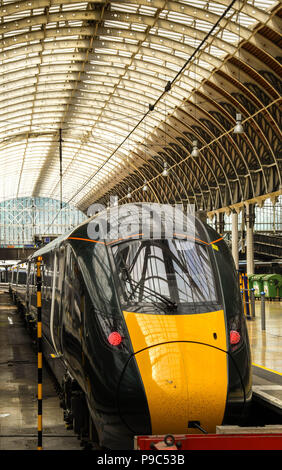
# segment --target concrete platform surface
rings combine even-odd
[[[247,320],[247,324],[250,342],[253,368],[253,393],[267,404],[279,409],[282,415],[282,301],[266,301],[265,306],[265,330],[262,330],[261,321],[261,306],[260,301],[255,301],[255,318],[252,320]]]
[[[31,346],[30,338],[17,312],[16,308],[12,303],[8,294],[0,290],[0,424],[0,450],[37,450],[37,356]],[[43,450],[81,450],[80,442],[71,430],[66,430],[63,418],[63,411],[59,406],[59,398],[56,393],[54,385],[45,369],[43,367]]]

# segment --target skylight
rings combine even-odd
[[[103,186],[106,174],[117,174],[122,156],[129,154],[126,145],[119,152],[111,154],[136,124],[149,107],[161,94],[167,81],[173,79],[187,60],[187,66],[172,92],[166,96],[166,106],[171,112],[185,100],[190,98],[194,86],[200,88],[205,79],[211,78],[216,66],[221,65],[243,37],[245,41],[252,37],[253,30],[279,2],[274,0],[244,0],[235,3],[222,24],[217,27],[199,52],[196,68],[193,61],[189,62],[191,55],[229,4],[224,0],[215,1],[201,0],[182,0],[171,2],[163,2],[129,0],[97,3],[63,1],[50,5],[49,0],[29,1],[1,0],[2,21],[0,27],[1,42],[0,57],[0,158],[2,163],[0,178],[0,200],[15,197],[20,187],[22,196],[35,193],[39,196],[58,197],[58,164],[57,157],[59,128],[63,129],[64,151],[64,199],[72,198],[79,205],[92,187],[98,193]],[[146,119],[146,132],[148,136],[165,117],[164,102],[160,101],[153,114]],[[147,137],[138,129],[131,139],[131,148]],[[35,163],[39,170],[28,179],[26,170]],[[51,132],[50,136],[45,135],[46,130]]]

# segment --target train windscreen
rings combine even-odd
[[[118,286],[122,307],[135,311],[142,306],[147,312],[152,311],[152,306],[164,313],[198,313],[205,307],[205,311],[212,311],[218,304],[218,298],[214,272],[211,262],[208,246],[194,241],[178,239],[163,239],[157,240],[152,239],[148,240],[134,240],[116,245],[112,247],[118,280]]]

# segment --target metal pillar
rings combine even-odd
[[[251,304],[252,318],[255,318],[255,290],[256,289],[252,288],[250,290],[250,300]]]
[[[62,178],[63,174],[62,169],[62,130],[60,127],[59,132],[59,151],[60,169],[60,206],[61,210],[63,206],[62,199]]]
[[[264,332],[265,328],[266,330],[265,325],[265,292],[261,292],[261,328]]]
[[[232,253],[236,269],[238,270],[239,268],[239,261],[238,232],[238,214],[236,211],[232,212],[232,232],[231,236],[232,240]]]
[[[254,206],[250,204],[246,204],[246,234],[247,256],[246,254],[247,262],[247,274],[254,274],[254,236],[253,232],[254,222]]]
[[[218,212],[216,215],[216,231],[221,235],[223,235],[224,231],[224,213],[222,212]]]

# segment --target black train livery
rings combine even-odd
[[[252,394],[250,347],[235,267],[230,251],[222,237],[209,226],[196,217],[185,217],[186,227],[190,224],[190,231],[178,230],[164,237],[164,231],[155,230],[149,213],[143,204],[122,205],[122,217],[118,207],[108,209],[88,219],[66,235],[62,236],[35,252],[26,262],[13,268],[10,289],[32,331],[36,326],[36,258],[42,256],[42,327],[44,355],[63,390],[61,398],[65,419],[82,436],[99,443],[101,448],[118,449],[132,449],[135,435],[201,433],[196,424],[209,433],[214,433],[218,424],[242,424],[247,417]],[[168,219],[162,215],[157,228],[165,229]],[[120,236],[121,219],[125,234]]]

